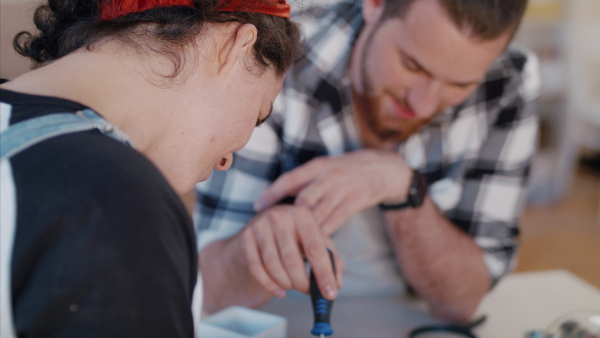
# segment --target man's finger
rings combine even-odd
[[[319,180],[313,180],[299,191],[296,196],[294,203],[294,205],[305,207],[311,210],[319,202],[322,196],[325,192],[323,182]]]
[[[326,216],[320,220],[320,226],[322,231],[328,236],[332,235],[342,224],[352,216],[370,206],[364,198],[347,195],[339,195],[343,198],[336,200],[336,205],[328,206]],[[318,214],[320,211],[315,210],[315,214]],[[319,204],[318,208],[322,206]]]
[[[314,207],[313,211],[319,222],[321,229],[329,236],[339,229],[341,225],[353,215],[361,211],[373,206],[377,203],[379,193],[371,184],[357,184],[351,180],[347,180],[347,175],[345,180],[341,180],[337,182],[337,188],[328,190],[327,195],[323,196],[319,204]]]
[[[294,196],[319,173],[321,167],[325,160],[321,158],[316,158],[304,165],[282,175],[276,179],[274,183],[270,185],[264,193],[255,201],[254,206],[255,211],[260,212],[275,204],[280,200],[287,196]]]
[[[335,210],[341,207],[347,197],[348,193],[343,185],[341,186],[332,180],[328,180],[330,181],[319,185],[324,190],[320,195],[318,200],[313,203],[311,207],[316,220],[323,230],[324,221],[331,217],[331,213]],[[297,197],[295,204],[301,203],[302,199]],[[325,233],[330,236],[333,232],[333,231]],[[305,191],[303,190],[300,194],[301,194]]]

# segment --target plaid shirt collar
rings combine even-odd
[[[295,78],[295,86],[298,87],[298,82],[303,85],[306,93],[311,93],[312,105],[331,104],[333,109],[320,110],[315,117],[318,126],[323,124],[319,123],[335,114],[343,114],[342,118],[352,118],[352,104],[351,83],[349,75],[349,65],[353,49],[346,46],[353,46],[364,25],[364,20],[362,14],[362,3],[350,5],[344,2],[337,4],[338,8],[329,10],[325,18],[319,17],[316,21],[303,22],[302,18],[299,18],[308,37],[303,49],[303,57],[291,72]],[[453,113],[461,109],[462,104],[456,107],[448,107],[429,122],[433,125],[449,122],[453,119]],[[361,147],[360,136],[351,134],[350,148],[357,149]],[[332,32],[338,32],[338,34],[322,34],[318,32]]]
[[[292,74],[295,78],[295,87],[300,83],[311,96],[312,105],[330,104],[332,109],[322,110],[321,114],[317,114],[316,119],[320,121],[329,117],[333,114],[352,114],[351,108],[352,102],[350,80],[348,69],[353,49],[348,47],[353,46],[364,24],[362,13],[362,4],[349,5],[342,3],[337,6],[339,10],[330,10],[326,12],[326,17],[307,22],[299,17],[299,21],[303,24],[303,29],[307,37],[303,51],[303,57],[293,69]]]

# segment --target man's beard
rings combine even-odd
[[[353,86],[352,91],[358,120],[367,128],[367,132],[374,136],[382,143],[400,143],[404,142],[432,119],[435,114],[430,118],[426,119],[413,118],[409,120],[394,118],[392,114],[382,111],[381,103],[383,100],[383,95],[373,95],[374,90],[372,85],[369,81],[366,70],[366,58],[364,58],[361,67],[361,81],[363,93],[358,93]],[[409,108],[405,101],[400,103],[405,107]],[[390,92],[389,97],[396,99]]]
[[[354,98],[354,102],[358,118],[363,125],[368,129],[367,132],[376,136],[379,141],[386,142],[395,141],[402,142],[406,139],[403,135],[402,131],[389,128],[378,119],[378,114],[380,111],[380,97],[369,95],[366,85],[363,80],[363,87],[366,91],[362,94],[357,93],[353,87],[352,92]]]
[[[400,101],[400,104],[404,107],[412,110],[404,98],[400,98],[396,96],[391,92],[386,92],[385,89],[378,95],[374,95],[375,90],[367,71],[367,61],[369,58],[369,51],[372,51],[371,44],[375,41],[374,36],[380,27],[378,25],[369,35],[365,46],[362,52],[360,68],[361,86],[363,93],[357,93],[355,86],[351,86],[353,101],[355,108],[356,117],[362,126],[362,130],[367,133],[370,139],[376,138],[376,143],[380,144],[403,143],[412,135],[416,133],[421,127],[429,122],[443,108],[439,106],[436,113],[425,119],[415,118],[409,120],[398,118],[388,112],[382,111],[381,104],[386,93],[392,99]]]

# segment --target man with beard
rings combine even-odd
[[[304,261],[310,262],[322,294],[330,300],[340,295],[396,294],[411,289],[426,300],[434,316],[447,321],[464,321],[471,316],[484,294],[513,268],[518,244],[518,221],[525,203],[525,189],[536,142],[538,120],[534,102],[540,88],[535,57],[509,46],[525,10],[527,0],[365,0],[362,5],[355,1],[339,3],[322,12],[304,11],[301,21],[306,37],[305,55],[288,74],[283,89],[275,103],[271,119],[254,133],[248,146],[235,154],[231,171],[214,174],[210,180],[198,186],[197,224],[201,271],[204,281],[204,310],[209,313],[234,304],[256,307],[266,303],[273,296],[284,297],[287,290],[309,291],[309,282]],[[333,273],[326,249],[334,251],[338,273]]]

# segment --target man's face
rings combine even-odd
[[[353,49],[350,73],[352,84],[356,116],[363,140],[367,146],[385,146],[404,141],[445,108],[461,103],[477,88],[491,64],[503,50],[509,40],[509,34],[485,42],[471,36],[468,31],[457,28],[436,0],[418,0],[413,3],[403,18],[390,18],[383,21],[379,20],[384,7],[383,0],[365,0],[364,11],[365,25]]]

